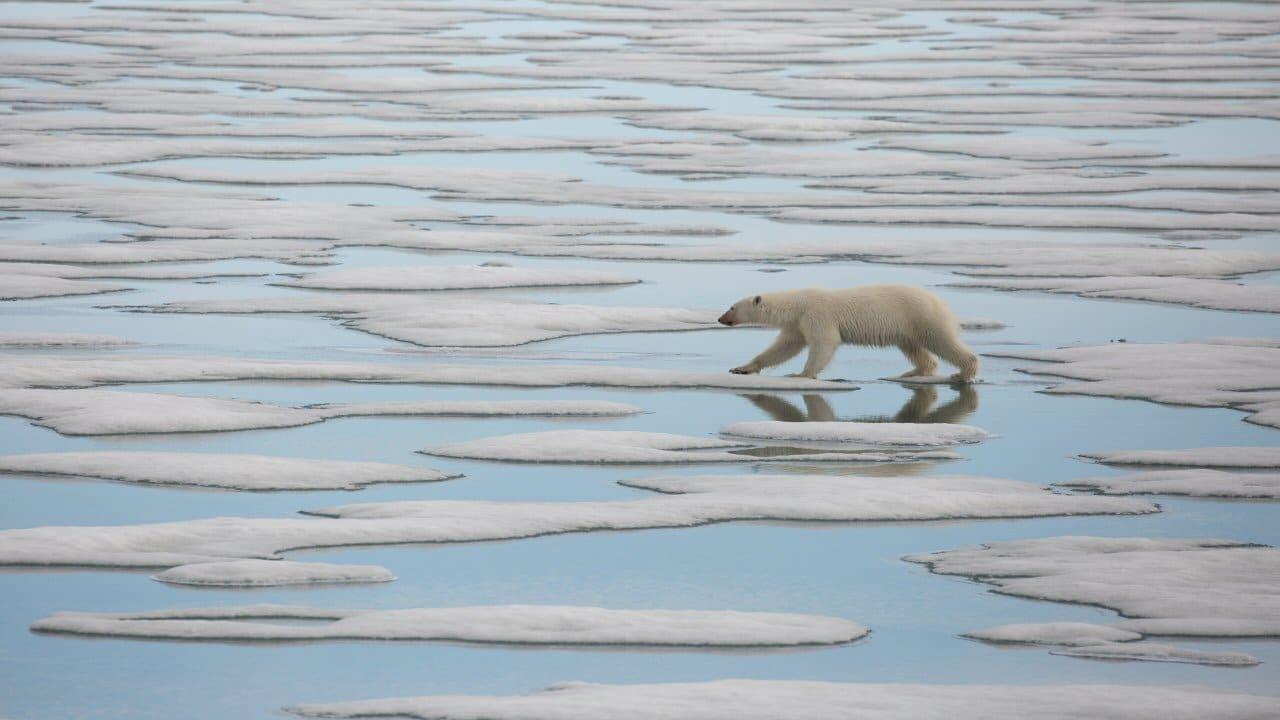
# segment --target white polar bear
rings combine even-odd
[[[952,381],[971,382],[979,371],[978,357],[958,338],[959,324],[946,302],[936,295],[918,287],[886,284],[833,290],[816,288],[787,291],[750,296],[737,302],[718,319],[727,327],[746,323],[781,328],[781,333],[773,344],[746,364],[730,371],[739,374],[753,374],[791,359],[807,346],[809,353],[801,377],[814,378],[829,364],[840,344],[898,347],[914,365],[902,378],[933,375],[937,367],[935,354],[959,369]]]

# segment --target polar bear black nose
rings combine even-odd
[[[724,325],[729,326],[733,326],[736,322],[735,318],[732,315],[732,309],[723,314],[718,320],[718,322]]]

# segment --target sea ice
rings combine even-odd
[[[356,504],[307,511],[315,518],[220,518],[129,526],[51,527],[0,531],[0,565],[163,567],[235,559],[270,559],[285,551],[316,547],[505,540],[560,533],[686,527],[739,520],[828,521],[935,520],[1099,514],[1142,514],[1158,512],[1158,507],[1138,499],[1053,493],[1024,482],[995,478],[956,476],[902,476],[887,484],[881,477],[802,475],[748,475],[740,476],[676,476],[629,480],[626,485],[661,493],[636,500],[565,502],[412,501]]]
[[[1247,473],[1227,472],[1205,468],[1196,468],[1145,472],[1127,475],[1076,479],[1054,484],[1063,487],[1091,489],[1106,495],[1133,495],[1144,494],[1179,495],[1202,497],[1280,499],[1280,473]]]
[[[961,685],[863,684],[826,682],[733,679],[694,683],[606,685],[577,682],[557,684],[528,696],[426,696],[298,705],[287,710],[306,717],[351,718],[382,716],[402,716],[432,720],[585,720],[602,717],[618,720],[773,720],[784,717],[816,720],[1024,720],[1030,712],[1046,720],[1269,720],[1280,713],[1280,700],[1272,697],[1185,686],[1061,685]]]
[[[152,579],[169,584],[217,587],[259,587],[293,585],[366,583],[389,582],[397,579],[388,569],[374,565],[352,565],[274,560],[245,559],[221,562],[208,562],[177,566],[156,574]]]
[[[1253,666],[1261,663],[1257,657],[1245,653],[1216,651],[1205,651],[1183,648],[1164,644],[1143,642],[1141,643],[1109,643],[1052,650],[1051,654],[1086,658],[1116,660],[1133,660],[1231,666]]]
[[[1111,465],[1139,465],[1185,467],[1242,468],[1280,469],[1280,448],[1269,446],[1245,446],[1241,447],[1209,447],[1167,450],[1136,450],[1084,453],[1081,456]]]
[[[721,434],[729,437],[759,440],[788,442],[792,441],[834,443],[883,447],[935,447],[980,442],[990,437],[987,432],[977,427],[942,423],[867,423],[845,422],[809,422],[799,423],[775,421],[736,422],[721,429]]]
[[[458,473],[445,473],[428,468],[380,463],[212,453],[144,452],[107,451],[11,455],[0,455],[0,473],[44,474],[99,478],[134,483],[220,488],[242,490],[356,490],[370,484],[396,482],[431,482],[460,477]]]
[[[991,356],[1033,360],[1048,363],[1017,369],[1031,374],[1050,375],[1082,381],[1055,385],[1045,393],[1143,399],[1161,403],[1207,407],[1229,407],[1251,413],[1246,421],[1280,428],[1280,396],[1276,392],[1276,367],[1280,367],[1280,347],[1198,342],[1153,344],[1124,342],[1047,350],[1004,350],[986,353]]]
[[[140,343],[108,335],[75,333],[34,332],[0,331],[0,348],[21,348],[30,347],[43,348],[66,347],[89,347],[98,348],[136,345]]]
[[[1006,643],[1069,646],[1087,646],[1105,643],[1127,642],[1142,639],[1142,634],[1109,626],[1077,622],[1049,622],[1051,623],[1013,624],[983,629],[964,633],[964,637],[996,643]]]
[[[907,561],[926,564],[934,573],[965,576],[994,586],[999,593],[1035,599],[1096,605],[1113,609],[1126,617],[1136,619],[1136,624],[1120,623],[1121,628],[1150,635],[1217,636],[1216,625],[1230,622],[1238,636],[1280,636],[1280,552],[1270,547],[1220,540],[1077,537],[1053,537],[992,543],[979,548],[906,556]],[[1148,619],[1160,625],[1143,625]]]
[[[308,274],[293,280],[282,281],[274,284],[314,289],[402,291],[415,290],[439,290],[601,285],[622,285],[635,283],[640,281],[605,272],[578,270],[559,270],[497,266],[421,266],[415,267],[359,268],[342,269],[316,274]]]
[[[194,640],[314,641],[343,639],[448,641],[478,643],[695,647],[759,647],[843,644],[862,638],[870,631],[852,621],[826,616],[776,613],[693,610],[622,610],[593,607],[513,605],[387,610],[343,610],[275,605],[260,605],[120,614],[63,612],[36,621],[30,628],[35,631],[101,636]],[[300,620],[330,619],[330,623],[247,622],[251,620]]]

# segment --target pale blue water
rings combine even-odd
[[[292,559],[386,565],[400,580],[384,585],[234,591],[182,588],[149,581],[152,571],[0,569],[0,715],[17,719],[273,718],[286,703],[441,693],[521,694],[557,681],[658,682],[738,677],[876,682],[1193,684],[1276,695],[1280,645],[1273,641],[1174,641],[1179,645],[1250,652],[1266,663],[1250,669],[1089,661],[966,641],[957,634],[994,624],[1067,620],[1110,622],[1116,615],[1103,609],[1002,597],[973,582],[931,574],[899,557],[993,541],[1064,534],[1224,538],[1280,544],[1275,503],[1160,498],[1164,512],[1149,516],[905,523],[730,523],[693,529],[574,534],[508,542],[312,550],[287,554]],[[234,493],[31,476],[0,476],[0,528],[162,522],[218,516],[285,517],[306,509],[350,503],[421,499],[570,501],[645,497],[617,481],[661,473],[775,473],[874,474],[891,484],[901,474],[979,473],[1046,484],[1116,471],[1077,459],[1089,451],[1276,444],[1277,431],[1245,423],[1240,412],[1039,393],[1051,379],[1015,372],[1024,362],[986,357],[983,383],[964,395],[939,387],[932,417],[981,426],[998,437],[960,450],[962,460],[873,466],[774,463],[650,468],[526,465],[441,459],[416,452],[432,445],[503,434],[570,428],[649,430],[708,436],[729,422],[796,416],[825,401],[842,420],[882,421],[903,412],[914,391],[876,378],[900,373],[907,363],[896,351],[843,348],[827,375],[852,379],[859,390],[821,395],[574,388],[529,389],[300,382],[167,383],[120,386],[119,392],[168,392],[292,404],[418,399],[594,399],[640,404],[647,414],[608,420],[352,418],[278,431],[68,438],[15,417],[0,417],[0,453],[88,450],[147,450],[266,454],[404,463],[463,472],[467,477],[442,483],[377,485],[358,492]],[[520,603],[809,612],[848,617],[873,628],[869,639],[839,648],[735,652],[540,649],[421,643],[340,642],[297,644],[143,642],[34,635],[28,624],[57,610],[121,611],[261,602],[373,608]],[[62,350],[53,354],[165,354],[393,363],[594,364],[721,372],[748,359],[771,339],[764,331],[743,330],[572,337],[498,351],[429,351],[343,328],[331,319],[301,315],[179,315],[132,313],[106,307],[201,299],[289,296],[307,292],[267,285],[282,274],[324,270],[265,261],[236,260],[171,266],[268,275],[201,282],[120,280],[133,291],[108,295],[0,303],[0,330],[109,333],[145,344],[116,350]],[[966,336],[978,351],[1126,341],[1172,341],[1211,336],[1280,337],[1280,320],[1272,315],[1210,311],[1169,305],[944,287],[965,278],[945,269],[850,262],[798,265],[602,261],[344,247],[334,253],[341,266],[470,265],[501,259],[526,267],[593,269],[641,278],[642,284],[617,288],[494,291],[475,294],[543,302],[721,308],[744,294],[796,287],[905,282],[934,288],[964,317],[996,317],[1010,327]],[[645,187],[804,192],[799,179],[757,177],[686,184],[674,176],[639,174],[579,152],[336,156],[317,160],[190,159],[84,169],[0,171],[0,179],[183,187],[104,173],[134,167],[318,170],[366,167],[488,167],[569,173],[593,182]],[[858,237],[874,240],[931,237],[959,243],[996,238],[1087,243],[1132,241],[1126,233],[939,227],[851,227],[773,223],[756,215],[562,205],[441,203],[471,215],[522,215],[721,225],[738,231],[732,238],[631,238],[680,244]],[[1276,123],[1262,120],[1206,120],[1161,130],[1015,128],[1012,136],[1113,140],[1199,157],[1276,153]],[[605,114],[508,121],[404,123],[406,129],[441,126],[493,135],[680,139],[699,136],[634,127]],[[798,114],[779,101],[746,93],[684,86],[592,81],[598,87],[547,95],[625,94],[728,113]],[[75,243],[115,238],[138,227],[63,214],[4,212],[0,240]],[[429,193],[371,185],[256,187],[264,195],[308,202],[432,205]],[[577,24],[503,19],[444,32],[492,39],[529,31],[575,29]],[[970,41],[1005,31],[946,21],[951,12],[924,12],[897,20]],[[92,8],[51,3],[0,3],[0,19],[74,17]],[[49,40],[4,40],[2,53],[93,52],[93,47]],[[932,39],[924,36],[850,48],[852,57],[922,50]],[[1238,239],[1189,244],[1273,251],[1275,235],[1251,232]],[[447,58],[452,64],[524,63],[525,54]],[[199,81],[188,85],[237,94],[236,84]],[[1049,16],[1015,13],[1008,20],[1046,20]],[[593,38],[589,46],[611,47],[615,38]],[[846,153],[857,141],[822,148]],[[1274,285],[1273,273],[1246,280]],[[25,357],[50,351],[6,350]],[[250,119],[209,116],[241,125]]]

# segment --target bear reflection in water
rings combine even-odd
[[[880,415],[857,416],[845,418],[837,417],[831,405],[823,396],[816,394],[803,395],[804,409],[777,395],[763,394],[745,394],[741,396],[770,416],[773,420],[785,422],[812,422],[835,421],[916,423],[960,423],[978,409],[979,401],[978,395],[972,385],[956,385],[957,396],[948,402],[935,408],[938,397],[937,391],[932,385],[913,388],[911,397],[894,416]]]

